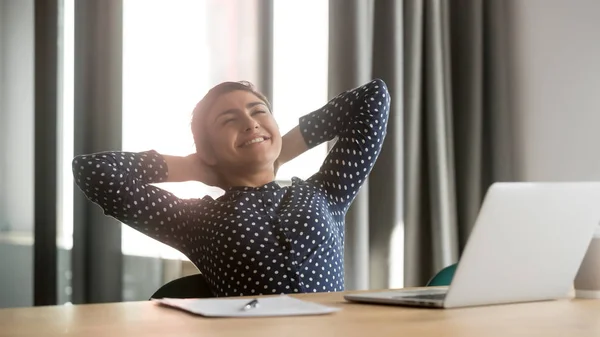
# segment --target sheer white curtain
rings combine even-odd
[[[274,114],[283,134],[297,125],[299,117],[324,105],[328,99],[328,43],[329,11],[328,1],[316,0],[307,0],[297,2],[274,0],[274,85],[273,94]],[[293,175],[305,179],[318,170],[326,154],[326,143],[307,152],[281,168],[278,172],[278,180],[290,180]]]

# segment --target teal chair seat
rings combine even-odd
[[[441,270],[429,280],[426,286],[430,287],[431,286],[449,286],[453,278],[457,265],[458,264],[453,264],[451,265],[446,267]]]

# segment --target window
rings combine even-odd
[[[299,117],[319,108],[327,102],[328,96],[328,1],[316,0],[306,0],[301,2],[281,1],[274,1],[274,85],[273,102],[274,114],[283,135],[297,125]],[[325,157],[327,149],[326,144],[322,144],[282,167],[278,172],[278,180],[289,180],[294,176],[305,179],[318,170]]]
[[[227,80],[247,80],[257,82],[257,10],[258,1],[238,0],[233,1],[199,0],[147,0],[143,1],[124,1],[123,80],[123,151],[142,151],[150,149],[173,155],[186,155],[195,151],[190,128],[191,110],[212,85]],[[274,1],[274,113],[283,134],[297,124],[299,117],[325,104],[327,99],[327,74],[328,2],[320,0],[306,0],[302,2]],[[182,254],[124,225],[122,250],[124,254],[172,258],[184,258]],[[306,178],[318,169],[326,154],[326,143],[282,167],[278,174],[278,180],[290,180],[292,176]],[[223,191],[198,183],[178,183],[159,186],[183,198],[221,195]],[[311,24],[306,25],[308,17]]]
[[[57,238],[59,247],[69,250],[72,248],[73,232],[73,177],[71,167],[74,151],[73,147],[74,137],[74,22],[74,0],[62,0],[60,24],[62,24],[61,35],[61,46],[59,64],[60,83],[59,88],[59,111],[58,150],[59,156],[58,165],[58,194],[59,206],[57,214],[58,219]]]
[[[59,9],[59,35],[59,55],[58,72],[59,76],[58,91],[58,105],[57,174],[57,225],[58,273],[57,291],[59,304],[71,302],[72,288],[71,280],[72,276],[71,251],[73,246],[74,194],[73,178],[71,166],[74,153],[74,42],[75,33],[74,0],[62,0]]]
[[[198,98],[209,86],[207,74],[209,69],[208,46],[204,24],[206,20],[205,1],[185,1],[153,0],[149,1],[123,1],[123,151],[142,151],[152,149],[172,155],[186,155],[193,152],[194,146],[190,131],[190,114]],[[123,226],[122,250],[123,254],[159,257],[183,257],[178,252],[126,226]],[[207,188],[201,184],[188,183],[184,184],[162,184],[162,188],[170,191],[181,197],[191,197],[202,196],[208,192]]]

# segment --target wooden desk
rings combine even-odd
[[[229,336],[233,337],[298,336],[306,337],[327,336],[358,336],[362,337],[389,336],[399,337],[406,336],[459,336],[463,337],[502,336],[541,336],[546,337],[557,336],[600,337],[600,300],[568,300],[447,310],[352,304],[344,301],[341,293],[331,294],[298,295],[299,298],[342,308],[340,312],[326,316],[273,318],[209,319],[162,307],[150,302],[138,302],[92,305],[45,307],[0,310],[0,336],[65,336],[106,337]]]

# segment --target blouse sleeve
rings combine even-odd
[[[164,182],[168,176],[168,169],[163,157],[155,151],[139,152],[105,152],[87,155],[81,155],[74,158],[72,165],[75,182],[88,199],[100,206],[106,215],[110,216],[155,239],[180,250],[184,248],[190,237],[192,208],[193,204],[201,201],[197,199],[180,199],[171,193],[150,184]]]
[[[359,87],[342,93],[331,100],[323,107],[299,119],[300,129],[307,146],[311,148],[337,137],[337,141],[328,154],[318,173],[310,178],[315,184],[320,184],[327,194],[332,204],[345,212],[353,201],[379,156],[387,130],[387,125],[390,106],[390,97],[385,83],[381,79],[376,79]]]

